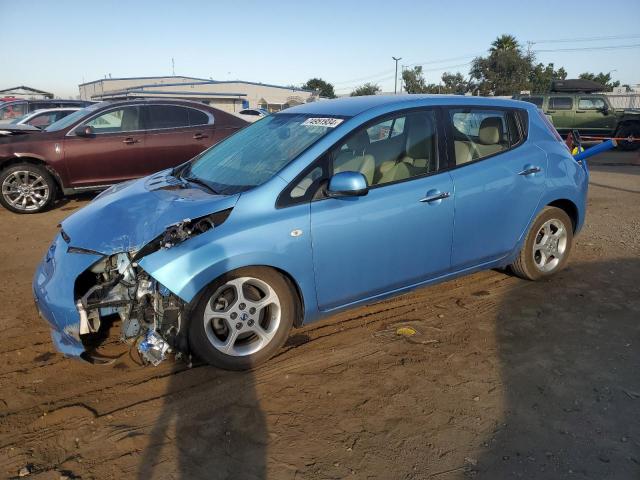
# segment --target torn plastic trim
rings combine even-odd
[[[159,235],[139,250],[133,257],[133,262],[136,262],[148,255],[162,249],[168,249],[189,239],[218,227],[227,220],[233,209],[233,207],[215,213],[192,219],[188,218],[167,226],[163,233]]]

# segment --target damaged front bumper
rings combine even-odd
[[[60,234],[58,234],[35,272],[33,283],[34,300],[40,316],[50,324],[53,343],[58,350],[69,357],[80,357],[84,354],[85,349],[80,338],[80,315],[74,299],[74,289],[76,278],[102,258],[98,255],[90,254],[72,254],[67,252],[68,246]]]
[[[129,253],[107,255],[68,246],[61,231],[56,237],[36,271],[33,282],[34,300],[40,316],[50,324],[53,343],[58,350],[69,357],[78,357],[91,362],[105,359],[88,351],[84,339],[100,331],[106,318],[118,318],[122,321],[120,339],[131,343],[136,342],[141,355],[147,362],[158,365],[172,349],[186,350],[178,337],[185,303],[148,275],[133,261]]]

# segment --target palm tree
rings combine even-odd
[[[516,50],[516,51],[520,50],[520,45],[514,35],[504,34],[496,38],[496,40],[492,42],[490,52]]]

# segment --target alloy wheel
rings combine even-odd
[[[50,195],[50,189],[44,177],[37,172],[26,170],[18,170],[10,173],[4,180],[2,184],[2,194],[5,201],[17,210],[26,211],[32,211],[41,209],[48,202]]]
[[[568,237],[566,227],[560,220],[554,219],[550,219],[542,225],[536,235],[533,247],[533,257],[534,263],[539,270],[543,272],[549,272],[555,269],[560,263],[564,255],[567,248],[567,241]]]
[[[263,349],[273,338],[276,334],[281,320],[281,310],[280,301],[274,289],[264,281],[251,277],[241,277],[229,281],[219,288],[208,300],[203,316],[204,328],[209,341],[218,351],[231,356],[246,356],[251,355]]]

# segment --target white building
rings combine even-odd
[[[117,100],[142,97],[147,98],[177,98],[198,101],[226,111],[236,112],[244,108],[262,108],[272,111],[278,111],[288,107],[317,100],[318,96],[315,92],[303,89],[236,80],[232,81],[217,81],[191,77],[177,76],[159,77],[106,78],[85,83],[79,85],[80,98],[88,100]]]

